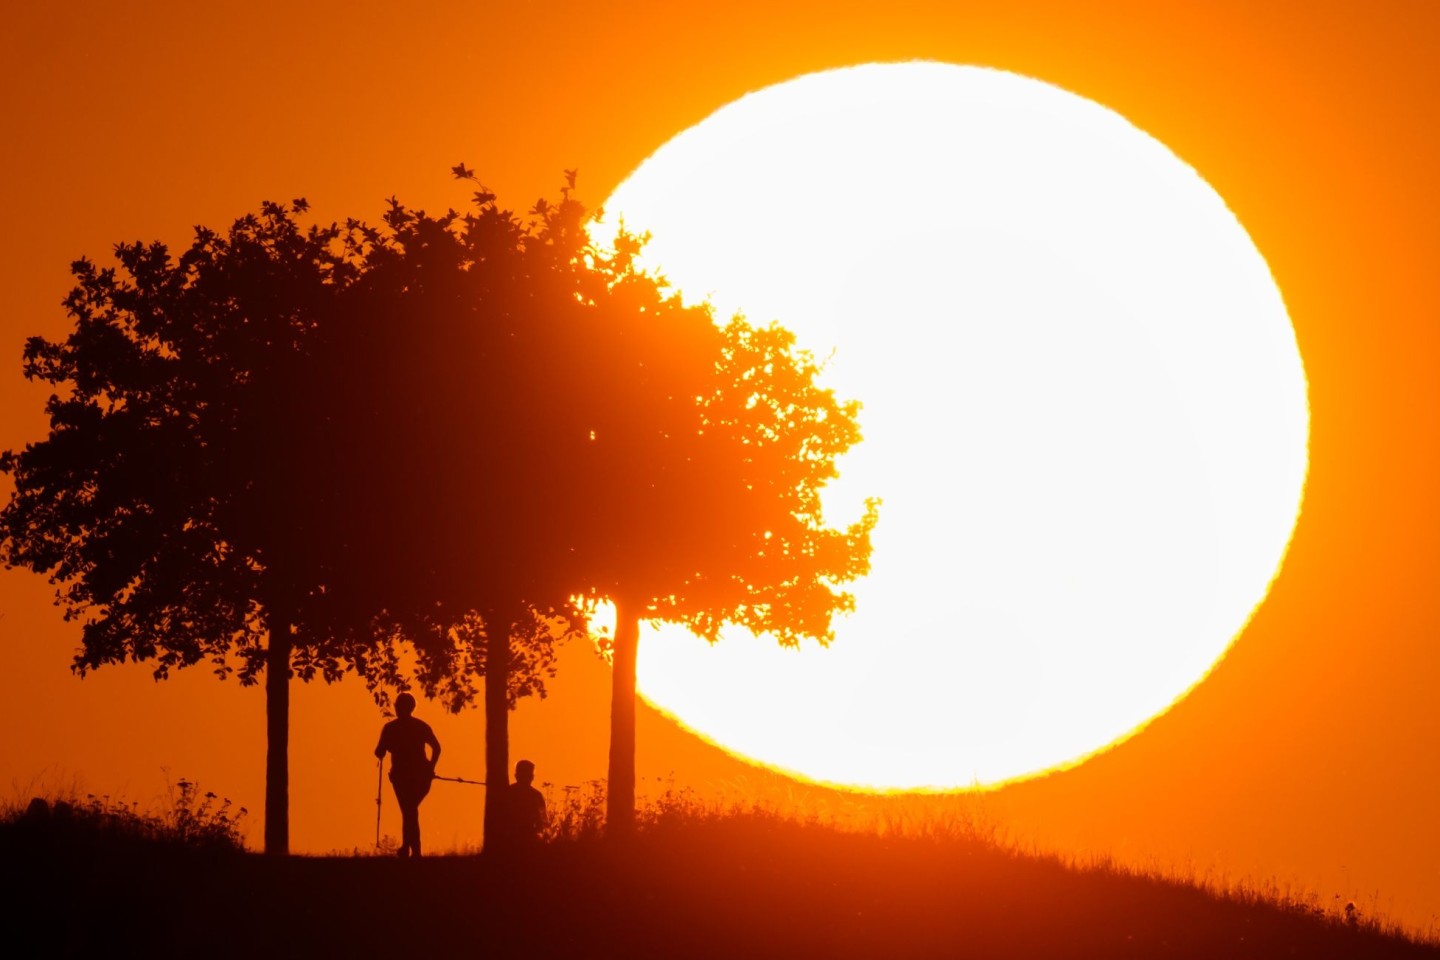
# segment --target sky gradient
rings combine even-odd
[[[43,436],[45,391],[19,376],[24,337],[63,334],[69,262],[83,254],[104,262],[116,240],[187,241],[193,224],[222,227],[263,200],[307,196],[318,219],[379,218],[390,195],[429,209],[463,205],[469,194],[447,171],[463,160],[513,209],[558,192],[564,168],[579,168],[579,196],[596,204],[663,141],[744,93],[810,71],[855,63],[923,58],[1000,67],[1050,82],[1114,108],[1191,163],[1228,202],[1268,260],[1293,320],[1311,391],[1311,466],[1304,508],[1283,571],[1247,630],[1206,683],[1135,738],[1077,768],[987,794],[987,809],[1017,838],[1149,864],[1294,885],[1382,909],[1420,928],[1433,924],[1440,899],[1440,710],[1440,578],[1440,290],[1434,265],[1440,250],[1440,113],[1434,64],[1440,54],[1440,7],[1424,2],[1212,2],[1195,9],[1148,3],[1079,4],[1034,2],[787,4],[741,2],[687,12],[551,3],[429,4],[421,13],[370,3],[303,8],[264,3],[32,6],[13,13],[0,58],[1,161],[11,219],[0,244],[0,450]],[[148,801],[181,775],[247,805],[257,840],[263,791],[263,694],[194,670],[157,685],[143,664],[106,668],[81,681],[67,671],[79,629],[61,622],[42,577],[0,570],[0,673],[9,681],[1,710],[0,793],[66,787]],[[294,688],[291,753],[292,843],[304,853],[367,846],[373,834],[373,745],[381,719],[359,683]],[[565,786],[604,776],[607,709],[604,665],[572,647],[548,701],[524,705],[514,719],[512,755],[536,760],[539,780]],[[784,788],[648,713],[640,725],[639,772],[703,789]],[[430,846],[478,840],[479,788],[439,784],[425,808]],[[480,713],[445,718],[421,701],[446,746],[442,773],[474,777],[483,767]]]

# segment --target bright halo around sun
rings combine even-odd
[[[1299,510],[1307,465],[1308,414],[1304,373],[1284,303],[1261,255],[1226,204],[1189,165],[1113,111],[1048,84],[1001,71],[930,63],[869,65],[805,76],[741,98],[665,144],[614,192],[596,236],[616,225],[654,233],[645,258],[691,300],[787,326],[825,364],[824,383],[861,402],[864,439],[845,459],[824,503],[831,524],[854,520],[866,496],[883,497],[870,577],[854,585],[858,609],[839,623],[832,646],[782,650],[773,640],[731,630],[713,647],[675,627],[643,631],[637,678],[647,700],[733,753],[816,780],[877,789],[989,785],[1078,760],[1134,731],[1200,681],[1247,622],[1280,567]]]

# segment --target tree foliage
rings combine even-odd
[[[584,630],[584,604],[607,598],[618,604],[612,817],[632,804],[635,623],[642,618],[680,622],[713,641],[724,623],[738,623],[792,645],[803,635],[829,641],[833,616],[853,604],[843,585],[866,571],[876,504],[849,527],[828,527],[819,500],[837,457],[858,440],[857,407],[818,385],[819,366],[782,327],[732,318],[718,325],[707,306],[688,306],[636,262],[645,239],[622,233],[611,250],[591,244],[570,171],[558,202],[538,201],[526,220],[503,208],[462,163],[453,174],[478,186],[469,211],[431,215],[392,200],[382,225],[300,226],[306,203],[266,204],[222,235],[203,228],[176,259],[163,244],[119,244],[116,269],[78,260],[66,307],[75,327],[65,340],[27,342],[25,375],[55,385],[49,437],[0,459],[17,490],[0,516],[0,558],[49,574],[66,615],[84,624],[78,671],[127,659],[154,661],[156,674],[205,661],[220,675],[337,679],[354,670],[377,691],[415,681],[455,710],[479,696],[475,677],[485,676],[489,779],[505,775],[505,712],[518,696],[543,692],[556,641]],[[271,691],[271,743],[285,740],[283,688]]]
[[[424,504],[457,502],[457,479],[450,469],[427,470],[425,438],[456,431],[468,381],[445,381],[449,408],[407,391],[406,376],[426,384],[426,368],[345,366],[366,354],[366,338],[417,343],[444,358],[466,347],[444,339],[475,331],[430,294],[454,287],[455,264],[438,261],[453,214],[440,223],[393,204],[382,228],[361,224],[301,227],[304,200],[241,217],[225,235],[202,227],[178,258],[162,244],[120,243],[114,268],[76,261],[76,285],[64,302],[74,327],[64,339],[30,338],[24,353],[25,376],[54,385],[48,437],[0,457],[16,488],[0,516],[0,559],[49,575],[66,618],[83,625],[77,672],[125,660],[152,661],[157,678],[201,662],[248,685],[265,673],[271,757],[267,774],[266,849],[285,849],[287,678],[336,680],[353,669],[378,693],[408,683],[407,664],[423,688],[456,709],[475,696],[474,675],[489,668],[482,623],[455,584],[477,568],[449,568],[459,547],[432,554],[428,548],[443,541]],[[506,659],[502,703],[539,691],[553,666],[552,640],[566,630],[547,607],[517,618],[518,659]],[[495,210],[465,220],[498,270],[513,267],[522,229]],[[445,319],[444,328],[406,329],[425,309]],[[343,400],[383,394],[379,421],[362,417],[372,407]],[[417,577],[446,589],[418,603]],[[496,271],[493,286],[509,297],[515,278]],[[451,547],[489,533],[477,527],[450,538]],[[456,532],[468,516],[451,517],[443,529]]]
[[[301,226],[304,199],[243,216],[225,236],[203,227],[178,258],[162,243],[116,245],[116,268],[75,261],[76,284],[63,303],[74,327],[64,339],[30,338],[24,352],[24,375],[53,385],[48,437],[0,457],[16,488],[0,517],[0,558],[49,575],[66,618],[83,624],[77,671],[126,660],[153,661],[156,675],[207,661],[218,675],[254,682],[264,665],[267,610],[283,603],[293,620],[296,674],[333,680],[355,668],[382,690],[409,682],[393,640],[418,639],[415,679],[456,709],[474,695],[466,677],[483,673],[483,656],[471,649],[484,628],[472,616],[480,543],[517,558],[530,536],[499,540],[492,506],[475,497],[475,450],[525,459],[531,451],[479,433],[495,409],[482,403],[497,370],[546,364],[513,346],[480,381],[473,375],[496,350],[475,338],[510,338],[503,324],[482,322],[497,298],[524,302],[526,225],[488,201],[467,217],[430,218],[393,201],[384,225]],[[534,653],[537,671],[518,670],[514,697],[540,691],[549,657]],[[457,309],[456,298],[473,297],[480,283],[498,294]],[[457,253],[486,266],[466,277]],[[554,624],[537,622],[524,633],[548,636]]]
[[[198,227],[192,245],[175,259],[164,244],[121,243],[114,248],[118,267],[101,268],[86,258],[71,265],[77,283],[63,303],[75,326],[64,340],[29,339],[24,352],[24,373],[57,388],[48,405],[50,436],[0,457],[0,468],[13,476],[16,491],[0,517],[4,561],[50,574],[66,618],[83,622],[83,646],[74,663],[78,671],[128,659],[154,661],[157,678],[207,659],[222,677],[238,669],[242,682],[252,682],[264,663],[265,612],[274,604],[296,602],[314,583],[306,564],[305,493],[292,481],[305,473],[286,425],[282,386],[295,378],[313,334],[334,316],[337,294],[359,275],[336,227],[301,229],[289,206],[267,202],[259,212],[238,219],[226,236]],[[319,642],[298,647],[295,668],[302,678],[340,676],[345,651]]]
[[[821,369],[811,355],[797,347],[792,334],[778,325],[755,326],[739,315],[718,326],[707,307],[685,306],[657,280],[627,266],[611,287],[625,291],[624,318],[638,328],[692,330],[678,354],[665,336],[637,335],[623,359],[607,366],[622,373],[613,391],[621,401],[597,405],[592,412],[594,442],[587,456],[586,514],[594,519],[581,552],[590,589],[616,603],[618,619],[613,651],[609,818],[612,829],[625,832],[634,816],[634,699],[639,620],[679,622],[712,642],[728,622],[793,645],[806,636],[827,644],[833,637],[833,617],[854,605],[843,585],[867,572],[878,501],[868,501],[863,516],[845,527],[828,526],[821,507],[820,491],[836,474],[835,459],[860,439],[857,402],[840,400],[816,382]]]

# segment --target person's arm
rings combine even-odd
[[[430,759],[430,771],[433,776],[441,753],[441,745],[431,729],[427,727],[427,741],[432,749],[432,753]]]
[[[377,759],[383,760],[386,750],[385,730],[382,727],[382,732],[379,740],[375,748],[374,753]]]

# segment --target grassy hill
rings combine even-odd
[[[1440,949],[1403,939],[1357,917],[1320,916],[1313,908],[1243,896],[1219,896],[1184,884],[1019,854],[975,836],[879,837],[757,814],[654,817],[631,843],[618,847],[583,829],[538,849],[524,860],[500,864],[484,856],[440,856],[412,862],[376,856],[270,859],[240,850],[229,821],[215,821],[215,807],[185,816],[145,817],[93,802],[71,811],[14,812],[0,823],[0,857],[13,888],[1,907],[9,956],[87,956],[125,952],[155,956],[466,956],[679,958],[1106,957],[1280,958],[1435,957]]]

